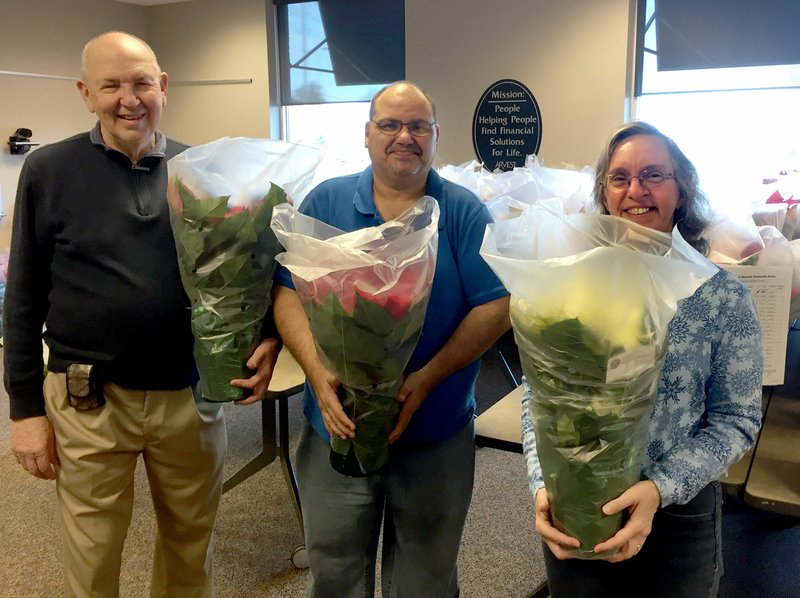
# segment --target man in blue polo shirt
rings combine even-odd
[[[306,372],[305,413],[308,420],[297,451],[297,471],[310,567],[307,596],[345,598],[373,595],[379,533],[383,524],[382,595],[413,598],[458,596],[457,554],[472,492],[474,473],[474,389],[481,355],[509,328],[508,293],[478,253],[485,227],[491,220],[487,209],[473,193],[440,177],[431,167],[438,146],[439,131],[433,99],[415,84],[403,80],[383,88],[372,100],[364,140],[373,164],[361,173],[323,182],[302,203],[300,211],[344,231],[363,229],[396,218],[425,194],[435,198],[440,206],[437,264],[423,330],[397,397],[402,409],[388,439],[392,445],[388,464],[376,473],[360,478],[346,477],[329,466],[329,435],[352,438],[356,426],[345,414],[335,392],[340,382],[319,361],[305,314],[285,268],[277,271],[274,295],[275,320],[284,342]]]

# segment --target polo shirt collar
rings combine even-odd
[[[156,130],[156,141],[154,147],[144,156],[139,161],[149,158],[162,158],[166,156],[167,140],[166,136],[160,131]],[[90,132],[89,136],[92,143],[101,146],[108,151],[118,151],[108,145],[103,139],[100,127],[100,122],[98,121],[94,128]]]
[[[353,203],[356,210],[365,216],[370,216],[374,218],[376,225],[384,222],[376,208],[374,200],[373,187],[373,167],[370,165],[360,174]],[[444,188],[444,182],[441,177],[435,170],[431,169],[428,174],[425,194],[436,199],[440,209],[438,228],[442,229],[446,220],[445,217],[445,205],[439,200],[443,196]]]

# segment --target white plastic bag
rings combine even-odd
[[[338,471],[357,477],[378,470],[388,460],[388,437],[400,408],[396,398],[407,365],[421,333],[435,269],[438,238],[439,205],[435,199],[425,196],[398,218],[380,225],[346,233],[301,213],[289,206],[276,206],[271,226],[286,250],[275,258],[291,272],[296,291],[304,307],[321,361],[342,383],[339,396],[346,414],[356,424],[356,436],[351,442],[331,437],[331,463]]]
[[[666,351],[667,327],[676,310],[678,300],[690,295],[718,269],[686,243],[675,228],[671,235],[645,228],[620,218],[596,214],[564,214],[563,205],[556,202],[550,206],[540,203],[527,208],[518,218],[488,225],[480,252],[511,293],[510,315],[524,374],[533,391],[530,407],[538,454],[556,528],[582,541],[574,556],[590,559],[606,556],[592,552],[595,545],[611,537],[622,525],[621,515],[603,517],[600,507],[638,481],[648,420],[656,395],[658,378]]]
[[[203,197],[230,196],[229,206],[247,206],[255,199],[263,198],[269,190],[271,182],[285,190],[290,202],[298,204],[307,193],[317,167],[324,155],[319,148],[264,138],[224,137],[206,144],[190,148],[170,160],[170,176],[179,172],[184,184],[195,192],[201,192]]]
[[[167,196],[183,286],[192,304],[192,330],[195,338],[194,355],[200,375],[202,396],[207,400],[220,402],[245,399],[244,389],[228,385],[231,379],[250,377],[244,365],[260,339],[261,324],[269,305],[269,297],[275,254],[281,250],[269,226],[273,207],[289,196],[303,194],[322,155],[314,148],[265,139],[223,138],[207,144],[190,148],[169,160]]]

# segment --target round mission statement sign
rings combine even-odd
[[[494,83],[484,92],[476,108],[473,119],[473,145],[479,161],[490,171],[497,169],[506,170],[524,166],[526,156],[538,153],[540,147],[542,134],[540,109],[534,97],[528,88],[517,80],[506,79]]]

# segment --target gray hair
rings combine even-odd
[[[708,199],[701,189],[696,168],[672,139],[650,124],[642,121],[634,121],[623,125],[612,134],[598,160],[595,169],[593,191],[594,206],[603,213],[609,214],[604,204],[604,186],[611,159],[618,146],[628,138],[638,135],[649,135],[661,139],[665,144],[673,164],[675,179],[679,193],[679,204],[673,216],[673,220],[684,239],[703,255],[707,255],[709,251],[709,243],[702,235],[710,225]]]

